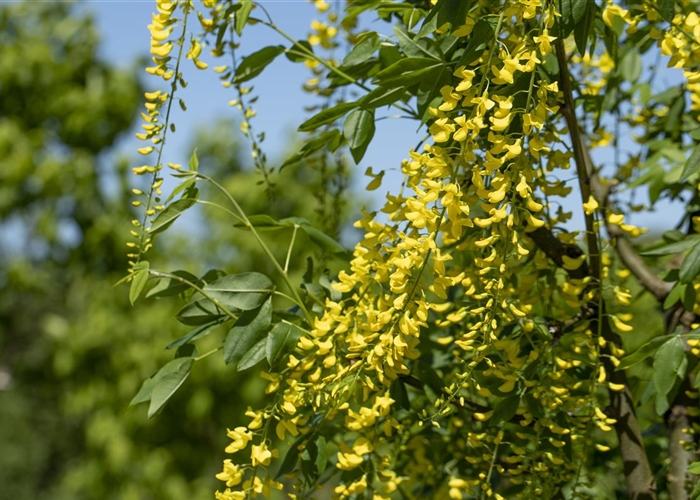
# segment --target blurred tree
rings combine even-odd
[[[126,408],[143,380],[172,355],[161,348],[187,331],[163,330],[176,304],[148,303],[148,316],[130,307],[125,292],[111,287],[124,273],[127,265],[124,247],[130,216],[126,161],[115,169],[98,167],[99,159],[130,126],[138,110],[140,87],[134,73],[115,69],[97,57],[98,35],[90,16],[77,16],[68,5],[55,3],[5,5],[0,11],[0,235],[0,393],[0,499],[27,500],[47,496],[53,499],[185,499],[210,498],[219,459],[202,454],[225,445],[220,428],[243,414],[247,402],[259,401],[260,384],[224,371],[219,357],[199,364],[174,404],[152,421],[146,421],[144,407],[130,412]],[[342,220],[339,200],[345,185],[343,170],[334,167],[321,177],[300,164],[283,171],[275,201],[243,199],[251,214],[262,208],[277,216],[300,215],[316,221],[326,213],[325,224],[335,231]],[[202,133],[198,144],[202,168],[245,193],[257,180],[242,167],[231,141],[232,124],[220,124]],[[263,264],[248,256],[247,234],[208,216],[206,231],[213,235],[232,234],[206,247],[206,263],[216,267],[225,255],[229,273]],[[190,263],[192,253],[185,230],[159,246],[161,263]],[[320,183],[333,184],[333,196],[308,200],[304,193]],[[216,347],[222,338],[213,334],[206,341]]]

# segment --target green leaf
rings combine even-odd
[[[368,60],[380,46],[380,41],[376,33],[371,33],[366,36],[346,55],[341,64],[341,68],[347,68],[361,64]]]
[[[464,0],[438,0],[425,19],[416,37],[421,38],[434,33],[437,28],[442,26],[444,23],[449,22],[453,30],[462,25],[465,21],[467,12],[470,7],[471,3]]]
[[[320,126],[334,122],[343,116],[350,110],[357,107],[357,102],[344,102],[323,110],[304,122],[299,126],[298,130],[304,132],[310,132],[320,127]]]
[[[439,396],[442,392],[445,386],[444,382],[438,373],[429,364],[422,362],[417,362],[415,368],[415,377],[435,392],[435,394]]]
[[[391,383],[390,390],[390,397],[396,402],[397,408],[401,408],[405,410],[411,410],[410,402],[406,388],[404,383],[401,379],[397,378]]]
[[[210,297],[228,308],[232,308],[239,309],[244,311],[254,309],[261,305],[274,289],[272,281],[266,276],[260,273],[254,272],[232,275],[227,275],[207,285],[203,288],[204,292]]]
[[[248,19],[253,7],[252,0],[242,0],[240,4],[241,5],[240,9],[235,12],[235,30],[238,36],[241,36],[244,27]]]
[[[685,107],[685,96],[682,94],[673,100],[669,110],[666,115],[666,122],[664,126],[664,131],[671,135],[669,136],[674,139],[680,137],[682,123]]]
[[[305,223],[301,223],[299,227],[308,235],[310,239],[324,251],[328,253],[339,254],[347,253],[346,251],[337,241],[320,230],[311,225],[311,224],[307,222]]]
[[[208,323],[199,327],[195,329],[166,346],[166,350],[176,348],[204,337],[208,335],[221,325],[221,322],[217,321],[216,322]]]
[[[677,378],[685,376],[679,372],[685,358],[685,350],[683,341],[679,336],[675,335],[671,339],[664,343],[657,351],[654,356],[652,379],[658,395],[665,397],[672,390]]]
[[[572,32],[577,25],[583,21],[586,15],[588,4],[590,0],[555,0],[557,11],[562,15],[557,21],[553,30],[554,36],[564,39]]]
[[[229,332],[225,340],[223,356],[226,364],[234,364],[240,361],[268,332],[270,328],[272,317],[272,308],[271,299],[269,296],[259,308],[252,310],[243,312]]]
[[[292,473],[296,468],[301,451],[300,448],[308,438],[304,435],[302,435],[291,444],[280,465],[275,477],[276,480],[285,475]]]
[[[323,436],[319,436],[316,440],[315,443],[317,451],[315,462],[316,469],[319,474],[325,470],[328,463],[329,454],[326,440]]]
[[[193,172],[197,172],[199,167],[199,161],[197,155],[197,149],[195,148],[188,162],[188,166],[189,170]]]
[[[196,184],[196,174],[189,174],[186,179],[174,188],[166,200],[166,204],[170,203],[180,192],[186,191]],[[184,196],[184,198],[191,198],[191,196]],[[186,174],[188,172],[180,172]]]
[[[348,115],[344,123],[343,132],[355,162],[359,163],[364,155],[375,133],[374,110],[370,111],[363,109],[356,109]]]
[[[640,252],[641,256],[660,256],[676,254],[683,252],[700,243],[700,235],[692,235],[680,241],[675,242],[653,249]]]
[[[264,337],[254,345],[243,357],[238,363],[237,368],[240,372],[256,365],[265,358],[266,339]]]
[[[176,219],[179,218],[182,213],[196,203],[196,199],[192,198],[182,198],[169,205],[161,212],[158,215],[148,230],[150,234],[157,234],[163,231],[173,224]]]
[[[679,181],[684,181],[694,174],[700,171],[700,145],[697,145],[693,150],[689,158],[685,162],[681,176]]]
[[[521,399],[519,395],[513,395],[505,398],[498,402],[494,407],[494,412],[490,420],[491,424],[496,424],[509,421],[516,413],[519,407]]]
[[[656,414],[660,416],[665,414],[667,410],[671,407],[667,397],[656,393],[654,393],[655,399],[654,403]]]
[[[250,80],[258,75],[283,52],[285,52],[285,48],[282,45],[265,47],[245,57],[237,68],[232,81],[236,84]]]
[[[700,242],[697,242],[690,250],[684,259],[681,265],[679,274],[680,282],[687,285],[691,283],[700,272]]]
[[[659,11],[664,20],[668,21],[672,20],[675,14],[675,0],[656,0],[656,7]]]
[[[223,313],[208,299],[201,299],[187,304],[176,314],[176,319],[183,324],[193,326],[200,325],[216,321],[222,317]]]
[[[265,214],[259,214],[257,215],[248,216],[248,220],[258,232],[269,232],[283,229],[289,226],[280,222]],[[232,225],[238,229],[248,229],[248,226],[242,222],[237,222]]]
[[[575,26],[574,31],[574,37],[578,52],[582,56],[584,56],[591,31],[595,23],[597,5],[593,2],[587,2],[585,15],[582,21]]]
[[[182,359],[186,360],[175,370],[165,375],[156,382],[151,393],[150,404],[148,410],[148,418],[153,417],[158,410],[163,406],[184,382],[189,375],[191,367],[193,363],[193,358],[177,358],[177,360]]]
[[[687,469],[689,473],[697,475],[700,475],[700,462],[695,462],[691,464],[690,464]]]
[[[303,230],[313,242],[326,252],[338,254],[346,253],[346,250],[334,239],[313,226],[308,220],[298,217],[290,217],[279,220],[276,220],[266,215],[256,215],[254,216],[249,216],[249,220],[258,231],[267,232],[279,230],[296,226]],[[234,224],[234,227],[241,229],[247,229],[246,225],[240,222]]]
[[[462,55],[456,65],[457,67],[470,65],[473,62],[478,59],[488,46],[490,42],[494,40],[496,35],[492,26],[488,21],[481,19],[476,24],[470,35],[469,42]]]
[[[296,63],[303,62],[310,58],[309,53],[313,54],[313,49],[311,45],[308,41],[304,40],[297,40],[294,45],[285,51],[285,56],[291,61]]]
[[[670,309],[677,302],[683,299],[687,285],[677,282],[666,297],[663,304],[663,309],[666,310]]]
[[[623,370],[635,365],[640,362],[655,354],[659,347],[665,343],[672,335],[665,335],[663,336],[653,338],[634,352],[624,357],[616,368],[615,371]]]
[[[303,333],[296,325],[286,322],[280,322],[274,326],[267,337],[265,352],[268,362],[272,368],[275,366],[287,356],[295,347],[299,339]]]
[[[169,362],[162,367],[153,375],[144,381],[139,391],[130,402],[129,405],[132,406],[150,400],[154,388],[161,379],[165,376],[183,370],[188,371],[193,361],[192,358],[180,357]],[[183,365],[188,365],[184,367]]]
[[[140,261],[133,266],[132,279],[129,292],[129,299],[132,305],[134,304],[144,289],[148,281],[149,275],[149,261]]]
[[[372,82],[378,85],[398,87],[399,86],[408,86],[419,82],[441,67],[444,63],[430,58],[420,57],[410,57],[408,58],[403,58],[375,75]]]
[[[156,285],[151,288],[146,294],[146,298],[158,298],[175,296],[190,289],[189,285],[181,282],[173,278],[158,278]],[[178,270],[171,273],[172,274],[180,277],[196,285],[199,281],[198,277],[186,271]]]
[[[378,86],[367,94],[357,103],[365,109],[374,109],[391,104],[402,99],[406,92],[405,87],[382,86]]]
[[[684,307],[688,311],[692,311],[696,303],[697,295],[695,290],[693,286],[686,286],[681,301]]]
[[[619,69],[620,76],[631,82],[635,82],[641,77],[643,66],[642,59],[639,53],[636,49],[630,49],[625,53],[620,62]]]
[[[329,152],[334,152],[339,146],[342,140],[342,134],[336,129],[332,129],[306,142],[299,152],[287,158],[280,168],[280,170],[290,165],[295,163],[317,151],[323,149],[327,150]]]
[[[438,27],[438,22],[437,15],[439,11],[444,5],[445,0],[438,0],[437,4],[433,6],[430,10],[428,14],[423,21],[421,27],[416,35],[417,38],[421,38],[427,36],[434,33]]]
[[[434,43],[431,39],[415,37],[402,26],[396,25],[393,29],[395,37],[404,53],[405,53],[407,57],[427,57],[441,62],[441,56],[439,51],[429,44]]]

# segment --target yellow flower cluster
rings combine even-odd
[[[167,119],[177,85],[178,79],[183,82],[182,78],[175,74],[171,53],[175,45],[182,42],[182,37],[174,42],[171,38],[174,27],[179,20],[175,15],[179,7],[184,14],[183,25],[191,8],[190,1],[175,1],[157,0],[156,5],[157,13],[152,14],[152,22],[148,26],[151,37],[151,54],[154,65],[145,69],[147,73],[160,77],[166,82],[171,81],[169,93],[158,90],[145,93],[145,112],[141,113],[143,132],[137,133],[136,137],[148,144],[138,149],[138,153],[144,156],[157,155],[157,160],[132,168],[134,174],[140,176],[148,175],[152,178],[147,193],[140,189],[134,189],[133,194],[138,198],[131,203],[135,207],[144,207],[144,214],[142,220],[133,219],[132,223],[135,228],[130,233],[137,241],[126,242],[131,251],[128,255],[132,266],[151,248],[152,242],[147,230],[147,221],[159,211],[164,209],[164,205],[159,204],[163,179],[160,175],[162,168],[161,159],[167,133],[174,130],[174,124],[169,124]],[[176,169],[180,166],[172,164],[172,168]],[[164,117],[162,111],[165,107]]]
[[[662,54],[671,57],[667,66],[682,69],[687,82],[690,98],[690,109],[695,112],[700,112],[700,17],[697,12],[691,10],[690,12],[677,14],[672,21],[670,29],[659,39]]]
[[[544,197],[568,193],[568,188],[546,173],[568,167],[569,153],[554,149],[557,131],[549,118],[558,112],[559,84],[542,80],[536,71],[555,40],[550,31],[556,15],[553,4],[523,0],[510,3],[500,16],[498,38],[474,65],[456,68],[453,83],[440,89],[441,102],[430,110],[431,143],[402,163],[406,189],[400,194],[389,195],[380,215],[368,212],[355,225],[365,233],[346,272],[341,270],[334,288],[345,295],[342,302],[327,300],[324,314],[300,340],[283,373],[265,374],[269,391],[280,394],[276,404],[263,413],[252,413],[253,423],[231,433],[233,449],[246,448],[252,430],[251,464],[265,468],[273,454],[260,458],[260,448],[271,446],[263,429],[274,422],[278,437],[310,435],[309,416],[337,422],[348,432],[336,454],[336,467],[342,471],[362,470],[362,474],[335,487],[336,498],[348,498],[372,488],[374,500],[387,498],[404,483],[430,485],[450,498],[461,498],[461,493],[483,491],[489,497],[500,498],[491,488],[488,478],[496,471],[514,484],[523,483],[527,494],[541,494],[548,478],[560,483],[575,474],[569,453],[583,456],[595,442],[595,432],[609,431],[613,422],[598,408],[595,388],[608,385],[597,355],[601,342],[582,320],[568,336],[565,346],[552,340],[548,327],[530,318],[545,317],[564,322],[596,293],[585,280],[573,280],[551,269],[544,254],[536,248],[527,233],[566,218],[566,214],[553,215]],[[415,421],[412,416],[397,417],[397,402],[391,388],[424,377],[422,358],[431,344],[447,359],[440,377],[445,384]],[[437,470],[432,447],[441,441],[441,452],[467,464],[449,477]],[[517,424],[519,431],[504,433],[490,423],[508,398],[517,394],[515,405],[505,418]],[[514,20],[540,18],[540,28],[522,40],[513,35],[521,29]],[[240,479],[226,462],[220,478],[234,487]],[[492,14],[489,6],[476,8],[464,26],[473,26],[481,15]],[[565,260],[566,269],[577,269],[583,257]],[[517,401],[529,399],[540,409],[538,414]],[[524,90],[513,92],[513,86],[525,82]],[[574,370],[588,374],[588,378],[573,375]],[[403,443],[400,454],[394,446]]]

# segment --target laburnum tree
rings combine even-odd
[[[558,498],[698,499],[698,390],[700,251],[700,145],[700,19],[697,1],[479,0],[313,2],[324,19],[311,21],[308,39],[295,41],[274,23],[263,3],[249,0],[159,1],[150,26],[154,64],[145,71],[162,79],[161,88],[147,93],[143,129],[145,164],[133,170],[151,181],[134,203],[144,208],[130,244],[130,297],[178,295],[185,301],[177,319],[196,327],[182,342],[189,345],[215,327],[221,346],[202,356],[190,346],[145,382],[135,402],[148,401],[154,414],[186,379],[191,367],[213,353],[234,370],[252,369],[267,381],[267,405],[247,411],[247,421],[231,421],[217,500],[238,500],[281,494],[293,499]],[[172,125],[170,111],[187,79],[188,63],[203,71],[211,64],[231,93],[261,181],[272,193],[277,171],[304,158],[324,169],[349,155],[359,164],[374,135],[376,120],[397,114],[414,120],[421,132],[400,167],[404,180],[389,188],[383,206],[354,223],[364,234],[349,256],[335,240],[304,219],[245,213],[237,200],[193,155],[188,167],[168,163],[166,147]],[[248,231],[273,265],[282,288],[254,269],[244,274],[168,272],[151,268],[147,256],[156,236],[200,200],[198,186],[209,184],[221,193],[219,208],[231,218],[232,231]],[[282,165],[270,165],[264,153],[264,134],[255,130],[253,79],[280,56],[307,66],[312,75],[302,87],[318,96],[318,108],[300,124],[304,145]],[[646,240],[631,219],[652,210],[665,211],[666,231]],[[246,30],[251,23],[268,27],[279,43],[246,51]],[[318,248],[302,278],[290,276],[289,265],[300,253],[301,236]],[[167,199],[161,192],[166,166],[182,182]],[[370,191],[382,185],[383,171],[367,170]],[[280,255],[269,248],[286,240],[288,249]]]

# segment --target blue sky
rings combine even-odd
[[[303,65],[292,63],[281,56],[260,76],[254,80],[254,94],[260,96],[255,108],[258,114],[253,123],[256,131],[265,131],[267,137],[264,147],[272,165],[283,159],[283,154],[293,148],[295,127],[310,115],[303,108],[316,102],[315,98],[301,91],[301,84],[311,75]],[[93,12],[100,30],[103,35],[101,50],[105,59],[120,65],[132,65],[138,56],[147,56],[150,40],[147,28],[154,5],[153,0],[121,1],[85,1],[81,7]],[[209,124],[224,116],[239,119],[238,111],[227,106],[227,102],[235,98],[234,92],[221,86],[215,73],[211,70],[201,71],[188,64],[185,68],[185,77],[190,86],[181,93],[189,108],[185,114],[178,109],[174,118],[178,132],[175,140],[171,139],[166,162],[185,163],[191,153],[188,149],[193,131],[199,126]],[[382,187],[374,192],[376,203],[389,190],[395,192],[398,188],[400,163],[418,139],[415,122],[401,119],[387,119],[378,122],[376,135],[357,171],[355,185],[360,189],[368,181],[362,174],[367,165],[387,172]],[[261,0],[263,4],[279,27],[296,39],[306,38],[311,20],[318,17],[313,5],[306,0]],[[268,28],[259,25],[246,27],[240,52],[245,55],[270,44],[287,44],[280,36]],[[676,220],[680,215],[677,208],[663,203],[655,213],[634,217],[634,223],[652,227],[667,226],[669,218]],[[135,158],[134,150],[141,145],[132,135],[117,146],[119,152]],[[148,90],[159,88],[160,81],[143,73],[143,80]],[[661,86],[677,79],[674,71],[662,70]],[[595,151],[595,159],[601,164],[611,160],[612,152]],[[566,201],[567,208],[571,209],[580,202],[575,192]],[[629,137],[624,137],[625,149],[637,149]],[[387,32],[387,24],[368,26],[374,30]],[[572,226],[582,227],[580,218],[574,218]],[[645,61],[645,73],[650,70],[652,61]]]
[[[258,114],[252,121],[256,131],[266,131],[264,147],[272,164],[281,161],[284,154],[291,151],[295,128],[309,115],[303,107],[318,103],[317,99],[301,90],[302,83],[310,76],[310,72],[301,64],[292,63],[281,56],[260,76],[253,81],[254,94],[261,97],[254,106]],[[101,52],[105,59],[123,66],[133,65],[136,58],[148,56],[150,37],[147,27],[154,8],[154,1],[85,1],[83,7],[94,13],[102,37]],[[191,152],[187,149],[194,130],[199,126],[209,124],[224,116],[239,119],[239,112],[226,104],[236,97],[233,90],[222,87],[215,73],[211,69],[200,71],[190,64],[185,64],[185,78],[190,85],[180,93],[187,105],[187,112],[181,112],[178,108],[174,118],[177,128],[177,140],[171,140],[167,161],[185,164]],[[388,188],[391,182],[399,179],[398,170],[401,162],[417,139],[415,122],[398,119],[378,121],[376,134],[358,171],[362,173],[367,166],[394,171],[396,175],[388,175],[383,188]],[[313,5],[306,0],[262,0],[263,4],[279,27],[296,39],[305,39],[309,31],[310,20],[319,17]],[[268,28],[259,25],[246,27],[240,52],[245,55],[272,43],[289,45],[282,37]],[[141,143],[132,136],[118,144],[118,152],[132,156]],[[160,89],[161,81],[144,73],[143,80],[148,90]],[[361,188],[368,180],[362,175],[356,175],[356,185]],[[386,30],[386,25],[371,28]]]

